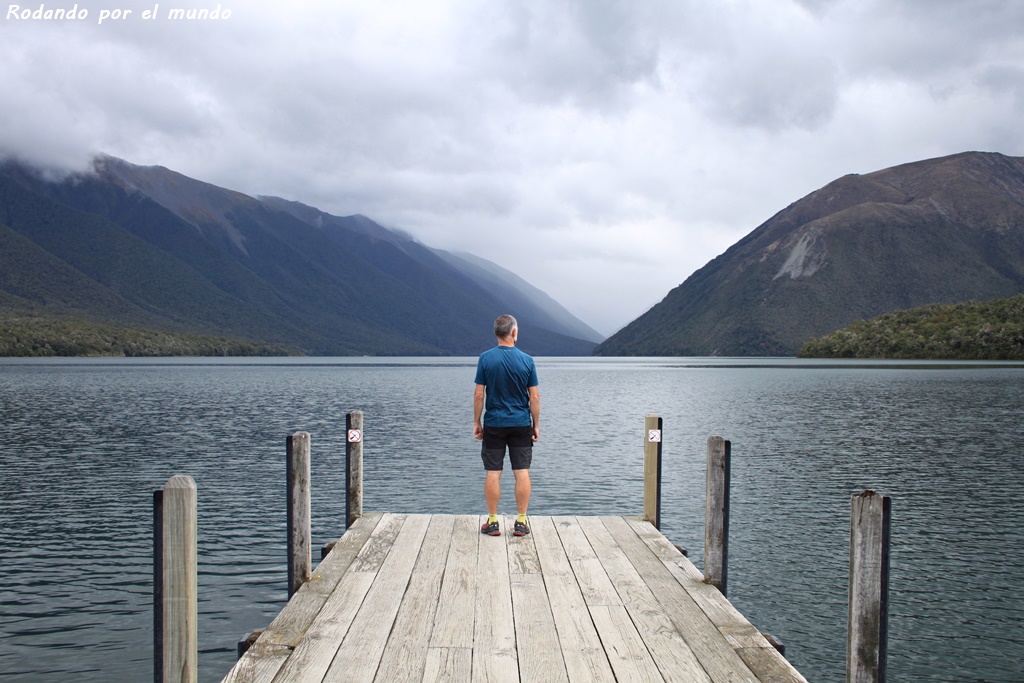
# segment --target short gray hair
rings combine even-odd
[[[503,339],[511,336],[513,329],[517,329],[518,325],[516,319],[511,315],[506,314],[497,318],[494,324],[494,333],[496,337]]]

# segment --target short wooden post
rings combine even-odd
[[[347,436],[346,455],[346,518],[345,529],[349,528],[363,514],[362,507],[363,496],[362,475],[363,431],[363,413],[357,410],[348,413],[346,419]]]
[[[706,523],[705,532],[704,567],[704,581],[719,588],[723,596],[727,595],[728,537],[729,523],[731,464],[731,442],[719,436],[710,436],[707,443]]]
[[[862,494],[851,496],[851,543],[848,608],[847,683],[884,683],[886,676],[890,515],[891,499],[866,489]]]
[[[654,415],[649,415],[645,417],[644,436],[644,519],[652,523],[654,527],[660,529],[662,461],[662,448],[663,422],[661,417]]]
[[[306,432],[297,432],[287,438],[287,496],[288,518],[288,576],[289,598],[311,577],[311,542],[310,435]]]
[[[162,492],[162,646],[162,683],[198,683],[197,576],[197,491],[195,483],[190,476],[176,475],[169,479]]]

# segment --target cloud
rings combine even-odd
[[[0,20],[0,151],[53,165],[83,167],[91,155],[102,151],[140,164],[159,164],[244,193],[283,195],[338,214],[362,213],[438,247],[470,251],[518,272],[602,331],[610,332],[643,312],[676,285],[781,208],[841,175],[972,149],[1024,154],[1019,122],[1024,101],[1024,6],[1012,0],[979,2],[810,0],[800,2],[568,0],[413,0],[273,2],[249,0],[218,21],[127,20],[103,23]],[[115,2],[79,2],[93,14]],[[214,7],[217,3],[175,2],[180,7]]]

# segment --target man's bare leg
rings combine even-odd
[[[522,469],[520,470],[512,470],[515,477],[515,495],[518,514],[526,516],[532,490],[532,486],[528,469]]]
[[[498,511],[498,507],[500,498],[500,479],[502,472],[501,470],[487,470],[485,480],[484,489],[486,504],[489,515],[496,515]]]

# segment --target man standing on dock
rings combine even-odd
[[[484,489],[489,518],[481,529],[482,534],[500,536],[497,514],[500,495],[500,482],[506,448],[515,479],[515,494],[518,516],[514,526],[514,536],[523,536],[529,533],[526,516],[532,488],[529,474],[533,443],[539,439],[540,400],[536,368],[532,357],[515,347],[518,335],[517,321],[512,315],[502,315],[495,321],[494,330],[497,346],[481,354],[478,360],[474,398],[474,437],[482,442],[482,457],[486,473]]]

